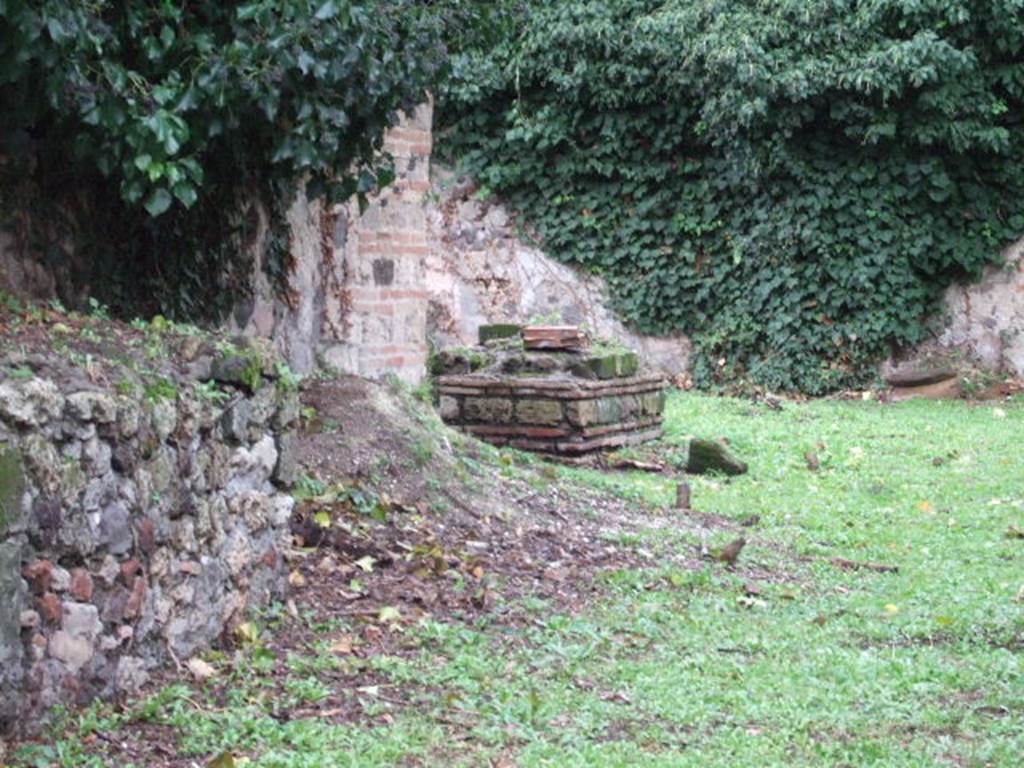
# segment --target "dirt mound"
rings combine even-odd
[[[365,589],[354,595],[350,589],[328,590],[342,601],[327,609],[372,614],[381,606],[398,607],[401,614],[415,619],[431,612],[479,612],[528,594],[571,603],[581,598],[597,571],[636,563],[638,556],[608,541],[631,526],[627,521],[639,511],[635,503],[558,483],[558,470],[524,454],[505,454],[445,427],[430,407],[396,388],[351,377],[313,382],[302,395],[309,425],[299,438],[298,457],[308,476],[300,484],[301,499],[294,528],[302,569],[319,582],[325,573],[336,572],[345,585],[356,575]]]

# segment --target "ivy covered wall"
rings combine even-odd
[[[511,201],[549,254],[607,278],[621,314],[645,332],[687,331],[696,344],[695,376],[704,385],[739,382],[818,393],[866,382],[892,348],[918,342],[934,331],[944,289],[955,281],[976,279],[1024,229],[1024,4],[1018,0],[770,0],[575,0],[561,4],[509,3],[494,36],[461,52],[440,106],[444,149],[489,190]]]

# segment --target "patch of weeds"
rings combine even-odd
[[[285,691],[291,698],[294,704],[312,704],[327,698],[331,695],[332,689],[313,674],[306,677],[286,679],[283,686]]]
[[[101,340],[101,336],[93,329],[89,327],[82,327],[79,332],[79,339],[92,343],[99,343]]]
[[[340,669],[345,667],[345,662],[336,654],[331,651],[329,647],[324,647],[317,655],[299,654],[289,654],[286,663],[289,671],[297,675],[309,676],[318,673]]]
[[[436,402],[435,389],[434,384],[432,379],[428,377],[418,386],[411,390],[411,394],[415,399],[425,404],[431,405]]]
[[[108,307],[93,297],[89,297],[87,301],[89,309],[89,313],[93,318],[107,321],[111,321],[111,315]]]
[[[300,409],[300,424],[303,429],[307,429],[316,421],[318,414],[318,410],[313,406],[302,406]]]
[[[198,398],[216,404],[222,404],[230,398],[230,394],[219,387],[218,382],[212,381],[196,382],[193,385],[193,391]]]
[[[115,386],[116,391],[123,396],[131,398],[136,396],[138,392],[138,385],[132,380],[126,377],[118,380]]]
[[[144,395],[151,403],[156,403],[175,400],[178,395],[178,388],[176,384],[168,379],[162,377],[153,381],[146,383],[144,387]]]
[[[293,372],[288,364],[283,362],[278,362],[275,367],[276,377],[276,386],[279,394],[285,394],[298,391],[302,380],[302,376]]]
[[[430,511],[436,514],[442,515],[451,511],[452,507],[451,502],[446,498],[436,498],[431,501],[429,507]]]
[[[13,379],[20,380],[27,380],[32,378],[36,375],[32,369],[25,366],[21,366],[9,369],[8,376]]]
[[[316,477],[305,473],[303,473],[298,479],[291,494],[298,500],[305,500],[320,497],[326,494],[328,487],[323,481]]]
[[[434,456],[435,450],[434,442],[428,438],[420,438],[413,443],[410,450],[416,466],[420,467],[424,467],[431,461]]]
[[[372,489],[358,485],[339,484],[326,487],[318,480],[310,478],[305,482],[302,496],[296,492],[296,498],[311,500],[321,508],[312,515],[313,519],[320,527],[330,527],[338,511],[349,511],[380,521],[387,520],[391,502],[387,496]],[[304,495],[313,491],[321,491],[310,496]],[[303,484],[301,477],[299,483]]]

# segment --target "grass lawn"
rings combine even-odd
[[[695,508],[736,520],[759,514],[736,573],[715,562],[697,570],[681,567],[680,552],[692,561],[696,541],[691,529],[657,516],[618,543],[655,554],[657,568],[606,574],[602,599],[579,615],[558,615],[542,604],[530,605],[533,623],[518,629],[486,622],[471,626],[426,622],[410,630],[417,654],[368,659],[385,683],[364,695],[378,699],[382,719],[373,727],[270,718],[262,707],[260,658],[236,675],[237,703],[215,711],[202,707],[202,686],[175,685],[135,711],[145,725],[176,729],[184,765],[203,765],[226,750],[219,768],[245,764],[262,767],[412,765],[589,766],[1019,766],[1024,764],[1024,540],[1013,535],[1024,526],[1024,403],[911,402],[898,404],[826,401],[787,405],[780,413],[743,401],[679,393],[669,398],[666,443],[683,442],[687,435],[725,436],[751,469],[740,478],[691,478]],[[558,469],[558,481],[602,485],[664,508],[674,499],[674,483],[661,475]],[[115,727],[120,716],[98,707],[71,723],[78,729],[35,758],[70,765],[105,764],[82,746],[93,731]],[[290,660],[296,701],[317,700],[317,666],[341,663],[324,646]],[[415,685],[423,692],[419,706],[389,713],[388,686]],[[832,557],[898,566],[896,573],[841,569],[829,561]],[[814,450],[821,469],[810,471],[803,454]],[[737,535],[721,533],[709,547]]]

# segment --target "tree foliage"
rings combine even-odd
[[[63,213],[71,209],[85,260],[115,303],[130,303],[131,294],[156,291],[164,308],[195,316],[214,306],[226,307],[243,271],[230,266],[247,235],[240,201],[260,196],[280,216],[300,178],[314,195],[325,193],[336,199],[368,192],[391,178],[378,153],[382,135],[399,111],[421,102],[446,60],[443,13],[416,0],[251,0],[243,2],[144,0],[0,0],[0,155],[22,163],[16,170],[36,183],[35,201],[58,200]],[[279,276],[287,271],[287,243],[280,244],[264,261]]]
[[[697,344],[696,374],[704,384],[737,380],[816,393],[864,382],[880,355],[926,336],[943,290],[953,281],[977,276],[1024,227],[1024,0],[574,0],[563,3],[526,5],[499,44],[462,52],[442,102],[446,146],[487,188],[502,193],[524,214],[552,255],[606,276],[621,314],[648,332],[687,331]]]

